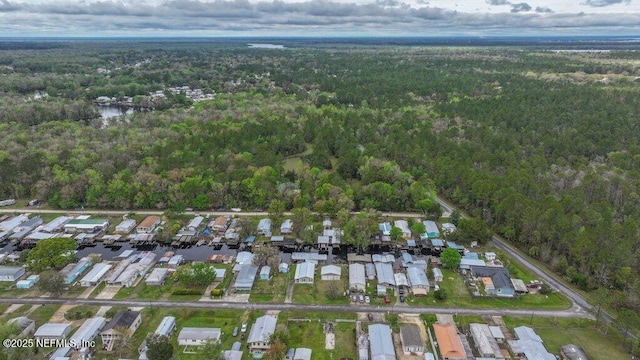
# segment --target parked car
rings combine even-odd
[[[373,317],[372,313],[367,313],[367,316],[369,321],[373,321]]]
[[[405,299],[403,295],[400,295],[399,298],[400,302],[403,303],[404,303]]]
[[[390,298],[387,296],[385,296],[384,299],[385,303],[388,304],[390,303]]]
[[[365,303],[369,304],[370,302],[370,297],[369,296],[365,296]]]
[[[233,336],[236,337],[238,335],[239,329],[238,327],[235,327],[233,331]]]
[[[352,302],[357,302],[357,295],[355,294],[354,293],[351,297]]]
[[[366,302],[365,301],[365,299],[363,295],[361,293],[358,298],[359,298],[359,302],[362,303]]]
[[[247,323],[243,323],[241,328],[241,332],[244,333],[247,331]]]

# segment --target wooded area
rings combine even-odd
[[[530,255],[546,263],[584,289],[609,288],[612,307],[640,310],[640,156],[638,52],[570,53],[512,48],[380,47],[343,44],[318,48],[294,46],[285,50],[248,49],[243,43],[77,43],[44,48],[0,52],[0,133],[0,195],[6,198],[41,199],[58,208],[170,209],[178,212],[188,207],[199,210],[236,207],[265,209],[276,199],[287,209],[307,207],[336,217],[341,209],[418,210],[435,216],[433,196],[436,192],[485,222]],[[101,120],[92,101],[100,96],[131,97],[136,105],[154,107],[157,111],[136,113],[125,117]],[[216,93],[214,100],[194,102],[183,94],[172,94],[167,87],[184,86]],[[151,102],[149,93],[165,92],[162,101]]]

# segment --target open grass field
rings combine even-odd
[[[278,322],[286,324],[289,334],[289,344],[293,347],[306,347],[312,349],[312,359],[329,360],[345,357],[356,358],[355,333],[355,314],[306,313],[300,312],[281,312],[279,318]],[[334,324],[334,332],[336,340],[334,351],[325,349],[325,340],[324,325],[325,321],[332,321]],[[345,320],[351,320],[348,322],[337,322],[336,319]]]
[[[344,292],[347,287],[348,277],[346,267],[342,265],[342,273],[341,280],[337,281],[325,281],[321,280],[320,269],[316,267],[316,272],[313,284],[294,284],[293,297],[292,301],[295,303],[306,304],[321,304],[342,305],[349,304],[350,300],[348,297],[344,296]]]
[[[571,344],[577,345],[583,348],[591,360],[622,360],[631,359],[623,347],[621,342],[617,339],[610,335],[606,335],[599,330],[595,328],[595,322],[590,320],[580,319],[533,318],[519,318],[503,317],[506,324],[511,330],[515,327],[523,325],[532,327],[543,340],[547,350],[557,355],[560,355],[560,347],[564,345]]]
[[[426,296],[419,297],[411,296],[406,300],[409,305],[420,306],[443,306],[448,307],[453,306],[487,308],[493,307],[512,308],[556,309],[565,309],[570,307],[571,303],[561,294],[556,292],[548,295],[536,294],[529,294],[521,296],[517,298],[501,298],[497,297],[473,298],[466,288],[461,275],[448,269],[443,269],[443,273],[444,279],[439,285],[441,289],[445,290],[448,296],[445,301],[436,301],[432,291]]]
[[[249,298],[249,302],[262,303],[283,303],[285,299],[287,288],[291,277],[291,273],[285,274],[278,273],[269,280],[261,280],[257,279],[255,282]]]

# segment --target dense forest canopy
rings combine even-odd
[[[603,287],[615,290],[614,306],[640,310],[640,164],[638,52],[629,51],[572,53],[516,48],[361,46],[346,44],[313,48],[309,46],[281,50],[247,49],[243,44],[200,43],[70,44],[57,48],[0,52],[0,134],[0,194],[4,197],[41,199],[58,208],[168,209],[237,207],[265,209],[275,199],[283,201],[287,208],[308,207],[334,216],[342,209],[429,210],[434,191],[453,202],[532,255],[543,261],[584,289]],[[157,110],[109,120],[100,119],[92,101],[101,96],[131,99]],[[166,90],[179,85],[215,93],[215,99],[197,102]],[[167,95],[161,102],[150,102],[148,94],[160,91]]]

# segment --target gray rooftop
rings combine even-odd
[[[252,325],[247,341],[248,344],[252,343],[261,342],[268,342],[271,336],[275,331],[277,323],[277,317],[273,316],[266,315],[256,319],[256,322]]]
[[[221,328],[209,328],[187,327],[183,327],[178,336],[178,340],[200,340],[219,339],[221,335]]]
[[[71,323],[46,323],[38,328],[35,333],[35,337],[65,337],[71,330]]]
[[[424,342],[421,336],[419,327],[415,325],[404,325],[400,327],[400,331],[402,336],[404,346],[424,346]]]
[[[407,269],[407,273],[409,280],[411,286],[423,286],[427,287],[429,286],[429,282],[425,272],[420,268],[415,267],[411,267]]]
[[[379,284],[395,286],[395,277],[394,277],[392,265],[388,263],[375,263],[377,278]]]
[[[387,325],[383,324],[373,324],[368,327],[371,358],[373,360],[396,360],[391,328]]]

